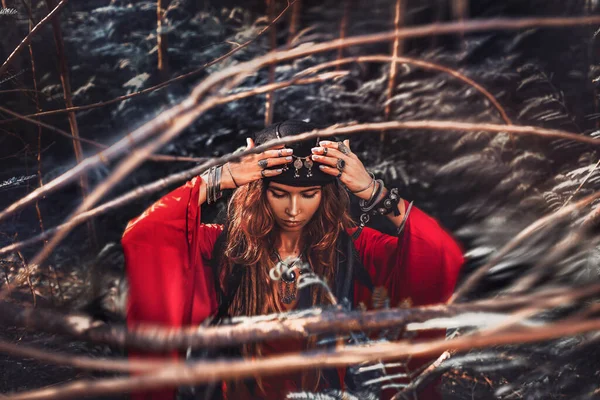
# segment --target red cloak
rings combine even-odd
[[[201,223],[201,215],[198,200],[201,178],[197,177],[158,200],[138,217],[129,223],[122,238],[129,284],[127,323],[130,328],[141,322],[177,327],[197,325],[216,311],[217,305],[212,271],[207,261],[211,258],[213,246],[223,227],[219,225]],[[435,220],[414,206],[406,222],[403,234],[399,237],[387,235],[370,228],[365,228],[354,243],[360,257],[372,280],[375,287],[383,286],[387,289],[391,305],[410,304],[414,306],[444,303],[452,295],[463,260],[461,247]],[[174,389],[135,394],[136,399],[169,400],[174,399]],[[367,289],[355,284],[355,305],[361,302],[370,306],[372,296]],[[434,398],[439,397],[429,388],[419,398]],[[137,354],[131,356],[137,358],[146,356]],[[176,353],[169,357],[179,357]],[[285,393],[277,393],[283,398]]]

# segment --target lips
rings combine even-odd
[[[297,221],[283,220],[284,223],[290,225],[297,225],[301,223],[303,221]]]

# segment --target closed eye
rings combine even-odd
[[[304,198],[308,198],[306,199],[313,198],[317,195],[318,192],[315,192],[311,194],[307,194],[303,193],[302,196]]]

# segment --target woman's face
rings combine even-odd
[[[321,201],[322,193],[321,186],[301,187],[295,187],[273,182],[270,182],[266,193],[268,203],[275,217],[278,226],[284,231],[301,231],[311,219],[319,207]]]

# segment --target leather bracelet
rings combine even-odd
[[[368,185],[364,188],[357,191],[349,191],[354,194],[360,193],[370,188],[371,186],[375,181],[375,177],[373,173],[371,172],[369,172],[369,174],[372,178],[372,179]]]

